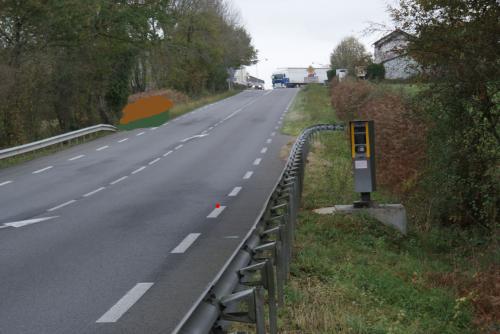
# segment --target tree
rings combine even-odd
[[[331,55],[331,69],[348,69],[350,75],[355,75],[355,66],[365,66],[369,64],[371,57],[367,52],[363,44],[358,41],[355,37],[347,37],[342,40],[335,48]]]
[[[500,151],[499,121],[500,117],[500,46],[498,42],[500,7],[495,0],[456,1],[440,0],[401,0],[399,6],[390,10],[398,28],[411,34],[407,53],[420,64],[424,71],[422,79],[429,84],[421,101],[426,101],[431,131],[429,141],[429,165],[428,182],[431,196],[435,206],[440,208],[440,216],[442,220],[464,224],[481,224],[486,226],[495,221],[500,203],[499,197],[498,170]]]

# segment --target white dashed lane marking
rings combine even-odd
[[[68,201],[55,207],[49,209],[46,211],[50,212],[54,211],[69,205],[72,204],[76,202],[76,200],[71,200],[69,201]]]
[[[110,185],[114,185],[128,178],[128,176],[124,176],[110,183]]]
[[[34,174],[38,174],[51,169],[53,168],[53,166],[49,166],[44,168],[43,169],[37,170],[31,173]]]
[[[53,216],[55,217],[48,217],[38,218],[20,221],[7,223],[0,225],[0,228],[12,227],[17,228],[22,227],[33,224],[49,220],[56,218],[58,218],[58,216]]]
[[[226,207],[224,206],[220,206],[219,208],[216,208],[206,217],[212,219],[214,218],[217,218],[222,212]]]
[[[242,189],[242,187],[236,187],[227,195],[230,197],[234,197],[238,195],[238,194]]]
[[[126,138],[119,140],[118,143],[122,143],[128,140],[130,138]]]
[[[131,174],[136,174],[144,170],[145,168],[146,170],[146,166],[143,166],[133,171]]]
[[[266,143],[269,144],[272,142],[272,139],[270,138],[266,140]]]
[[[140,136],[144,134],[145,134],[145,132],[141,132],[137,134],[136,135],[136,136]]]
[[[247,171],[243,178],[244,179],[251,179],[249,178],[253,175],[253,171]]]
[[[173,151],[171,150],[169,151],[164,154],[163,153],[163,157],[167,157],[169,155],[173,153]]]
[[[173,149],[176,150],[177,150],[183,147],[183,145],[181,144],[177,146]]]
[[[80,155],[73,157],[67,160],[70,161],[74,161],[84,157],[86,155]]]
[[[84,195],[82,196],[84,197],[88,197],[93,195],[105,189],[105,187],[101,187]]]
[[[0,186],[4,186],[13,182],[14,181],[8,180],[10,181],[5,181],[1,183],[0,182]]]
[[[185,253],[188,248],[193,244],[200,235],[200,233],[191,233],[184,238],[178,246],[171,251],[172,254],[180,254]]]
[[[276,134],[276,132],[272,132],[271,135],[271,136],[275,136]]]
[[[261,154],[265,154],[267,152],[268,148],[267,147],[263,147],[265,148],[262,148],[260,152]]]
[[[114,323],[120,319],[122,315],[128,311],[153,285],[155,283],[138,283],[129,291],[114,305],[102,316],[95,323]]]
[[[261,163],[262,159],[261,158],[257,158],[253,163],[253,165],[259,165]]]
[[[107,145],[104,146],[100,147],[95,150],[97,151],[101,151],[106,149],[110,147]]]
[[[150,162],[149,161],[149,165],[152,165],[156,163],[161,160],[161,158],[157,158],[155,159]]]

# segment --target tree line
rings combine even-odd
[[[227,89],[228,69],[252,63],[256,57],[256,51],[246,30],[238,23],[238,15],[222,0],[130,0],[126,1],[108,0],[1,0],[0,5],[0,147],[6,147],[99,123],[116,123],[130,94],[158,88],[172,88],[193,96]]]

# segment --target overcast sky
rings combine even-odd
[[[254,46],[259,50],[259,64],[249,68],[250,74],[261,78],[266,81],[266,87],[271,88],[271,75],[278,67],[306,67],[310,65],[316,66],[329,64],[329,56],[335,46],[346,36],[353,35],[365,44],[367,50],[373,53],[372,43],[379,38],[380,34],[366,36],[363,31],[373,22],[390,25],[390,19],[387,9],[388,4],[394,4],[395,0],[228,0],[241,15],[241,22],[246,28],[252,37]]]

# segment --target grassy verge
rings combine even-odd
[[[490,254],[479,246],[470,244],[470,235],[446,228],[434,228],[430,231],[411,231],[407,237],[403,237],[393,230],[365,216],[330,215],[324,216],[313,213],[313,209],[334,204],[351,203],[357,196],[352,190],[351,165],[348,144],[344,134],[337,133],[330,135],[323,135],[321,141],[314,145],[307,168],[302,207],[300,214],[291,272],[291,279],[287,287],[286,306],[280,313],[280,323],[281,333],[471,333],[479,331],[474,324],[474,285],[477,280],[477,266],[471,264],[471,259],[485,264],[493,262]],[[306,126],[316,123],[335,121],[335,116],[329,105],[328,91],[322,87],[310,87],[300,93],[285,122],[284,131],[295,136]],[[469,293],[463,290],[464,285],[469,287]],[[477,252],[485,254],[482,259]]]
[[[208,104],[210,104],[235,95],[241,91],[239,90],[233,90],[222,93],[203,97],[190,101],[186,103],[176,105],[171,109],[163,113],[147,118],[142,119],[118,126],[119,130],[131,130],[139,128],[155,127],[163,124],[169,120],[180,116],[184,114]]]

